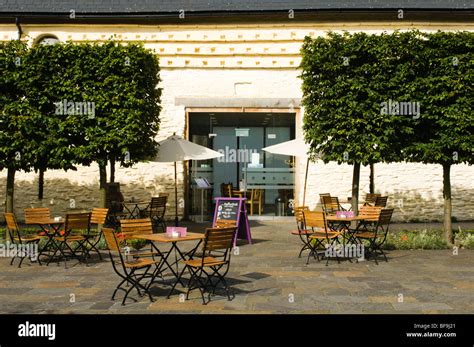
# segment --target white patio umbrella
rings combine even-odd
[[[298,138],[293,140],[288,141],[274,145],[263,148],[263,150],[273,154],[286,155],[292,156],[301,157],[307,156],[309,149],[309,145],[305,143],[302,139]],[[307,181],[309,162],[309,156],[306,164],[305,179],[304,183],[303,206],[305,205],[305,200]]]
[[[159,151],[157,157],[152,160],[156,162],[174,162],[175,193],[175,225],[178,225],[177,181],[177,162],[187,160],[202,160],[211,159],[223,156],[223,154],[200,145],[188,141],[177,135],[173,134],[173,135],[164,140],[159,143]]]

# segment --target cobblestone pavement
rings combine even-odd
[[[138,298],[138,302],[128,301],[125,307],[121,305],[120,293],[115,303],[110,297],[119,279],[113,271],[109,261],[93,261],[87,266],[71,259],[66,270],[63,263],[41,266],[25,261],[23,267],[9,266],[9,259],[0,259],[0,313],[178,313],[385,313],[474,313],[474,250],[459,250],[458,256],[449,250],[388,251],[389,262],[368,262],[330,261],[329,266],[313,260],[306,266],[306,259],[297,257],[300,246],[298,237],[288,234],[295,224],[284,222],[252,222],[253,246],[239,240],[239,254],[234,256],[228,278],[235,292],[235,299],[229,302],[225,296],[215,296],[208,305],[202,306],[199,291],[192,292],[189,300],[180,303],[179,292],[166,300],[169,287],[159,283],[154,284],[152,292],[156,301],[152,303],[146,297]],[[204,227],[193,225],[192,229]],[[131,295],[137,297],[136,292]]]

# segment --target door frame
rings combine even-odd
[[[285,108],[266,108],[244,107],[185,107],[185,132],[184,130],[185,139],[189,140],[189,121],[190,113],[295,113],[295,138],[302,138],[302,121],[301,114],[302,112],[301,107]],[[189,220],[189,208],[190,204],[189,199],[189,164],[186,160],[184,163],[184,204],[185,202],[184,211],[184,218]],[[301,161],[297,156],[295,159],[295,171],[294,194],[295,201],[299,201],[299,197],[301,193],[301,187],[299,178],[301,173],[300,167]]]

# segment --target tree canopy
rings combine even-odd
[[[364,33],[328,33],[326,37],[306,38],[302,50],[303,104],[305,108],[304,123],[305,138],[310,145],[312,155],[322,154],[325,162],[334,161],[354,164],[353,198],[358,186],[358,166],[381,162],[397,162],[404,161],[439,164],[443,166],[445,210],[445,230],[448,242],[452,241],[451,226],[451,192],[449,174],[450,165],[460,163],[473,164],[474,135],[473,92],[474,32],[445,32],[427,33],[413,30],[405,32],[396,31],[390,34],[371,35]]]
[[[40,45],[29,48],[18,40],[0,43],[2,90],[0,97],[2,116],[0,122],[0,168],[9,168],[14,171],[19,170],[75,169],[77,165],[89,165],[95,161],[100,165],[101,189],[105,180],[105,168],[107,161],[112,158],[126,167],[156,154],[157,143],[154,139],[159,129],[159,121],[161,89],[157,86],[159,82],[159,63],[155,54],[138,44],[123,44],[112,41],[101,43],[60,43],[53,45]],[[7,185],[12,185],[11,179]]]

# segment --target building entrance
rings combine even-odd
[[[189,190],[190,215],[199,216],[201,212],[201,197],[204,196],[203,207],[205,216],[212,215],[213,198],[220,196],[246,197],[254,200],[253,216],[274,214],[277,202],[288,204],[293,199],[294,183],[294,161],[292,157],[267,153],[262,148],[294,139],[295,135],[295,113],[231,112],[189,112],[189,137],[191,141],[215,150],[223,154],[221,158],[205,161],[191,161],[189,168]],[[205,178],[212,185],[202,193],[196,183],[196,178]]]

